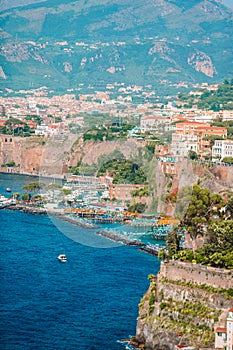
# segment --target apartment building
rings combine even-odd
[[[111,201],[113,199],[122,200],[120,201],[132,200],[133,198],[131,191],[140,189],[145,187],[145,185],[143,184],[116,184],[110,183],[109,186],[109,193]]]
[[[194,134],[198,136],[199,140],[199,151],[210,150],[210,140],[208,139],[212,136],[216,136],[220,138],[225,139],[227,138],[227,129],[223,127],[212,126],[206,123],[190,122],[184,122],[180,123],[176,123],[176,133],[178,134],[185,135],[189,135]]]
[[[178,156],[187,156],[189,151],[191,150],[197,153],[199,152],[200,146],[200,139],[198,135],[194,134],[185,134],[173,133],[172,136],[171,151],[173,155]]]
[[[227,140],[215,140],[215,142],[212,148],[212,159],[216,159],[221,161],[226,157],[233,157],[233,140],[225,139]]]

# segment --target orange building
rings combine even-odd
[[[111,200],[113,199],[124,200],[122,201],[128,200],[132,200],[133,196],[132,197],[131,191],[140,189],[145,187],[145,185],[143,184],[116,184],[110,183],[109,186],[109,195]]]
[[[223,139],[227,138],[227,129],[223,127],[211,126],[212,125],[206,123],[192,122],[182,122],[176,124],[176,133],[179,134],[186,135],[195,134],[199,136],[200,143],[199,148],[201,150],[209,149],[210,147],[210,141],[206,139],[207,137],[212,136],[216,136],[221,139]]]

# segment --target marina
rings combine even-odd
[[[0,202],[0,208],[6,208],[12,210],[20,211],[31,214],[41,215],[56,216],[62,221],[67,222],[75,226],[88,230],[92,230],[95,234],[116,242],[129,246],[134,246],[145,252],[153,255],[157,255],[161,249],[166,247],[166,238],[168,234],[179,221],[166,215],[158,212],[141,214],[136,212],[129,211],[125,205],[121,203],[107,201],[103,199],[103,193],[106,192],[106,186],[103,186],[96,182],[88,183],[91,180],[87,177],[83,177],[76,182],[62,182],[62,185],[52,184],[50,178],[46,188],[40,191],[41,202],[37,202],[33,200],[24,201],[13,199],[15,189],[12,186],[12,193],[7,194],[10,198],[2,196]]]

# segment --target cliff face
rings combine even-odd
[[[175,350],[177,345],[190,346],[194,346],[198,349],[214,349],[214,329],[217,324],[221,326],[222,316],[233,304],[233,298],[223,293],[221,289],[213,287],[208,281],[211,278],[218,280],[221,286],[221,278],[217,268],[215,272],[206,270],[205,276],[200,272],[201,277],[198,283],[193,283],[188,279],[182,280],[174,274],[172,279],[167,279],[165,271],[160,272],[158,275],[150,278],[151,281],[149,289],[142,299],[139,305],[139,316],[137,322],[136,336],[135,338],[136,344],[147,350]],[[226,272],[228,281],[232,283],[233,277],[232,273]],[[199,266],[193,267],[193,272],[199,274]],[[191,277],[191,268],[189,271]],[[222,285],[224,288],[224,279]]]
[[[83,142],[81,138],[78,142],[73,145],[71,153],[70,161],[70,165],[76,165],[79,160],[82,159],[83,164],[87,164],[89,165],[97,163],[99,157],[103,155],[107,155],[111,153],[116,150],[120,151],[127,159],[131,156],[137,156],[138,152],[138,145],[136,141],[126,140],[109,141],[97,142],[91,141]]]
[[[41,162],[43,149],[44,148],[43,144],[43,139],[38,137],[36,138],[28,138],[14,137],[7,135],[0,135],[0,164],[6,164],[12,161],[15,161],[16,166],[13,170],[14,172],[27,173],[31,173],[38,174]],[[4,171],[4,167],[0,170]]]
[[[0,135],[0,165],[14,161],[16,165],[12,172],[40,174],[43,175],[60,175],[62,176],[69,171],[69,166],[76,166],[78,161],[82,160],[83,164],[96,164],[100,156],[109,154],[115,150],[117,150],[124,154],[126,158],[138,156],[138,144],[134,141],[114,141],[96,142],[92,141],[84,142],[81,137],[76,140],[77,136],[72,134],[67,137],[52,137],[48,138],[35,136],[26,138],[9,136],[10,135]],[[1,171],[7,170],[6,168],[2,168]]]

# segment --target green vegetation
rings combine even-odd
[[[229,110],[233,110],[233,78],[231,81],[225,80],[224,83],[219,85],[217,90],[204,90],[200,96],[195,94],[191,95],[182,93],[178,96],[181,101],[185,102],[185,108],[192,108],[195,104],[200,109],[204,109],[216,111],[220,111],[222,109]]]
[[[231,139],[233,138],[233,120],[225,121],[220,121],[222,120],[211,123],[212,126],[225,127],[227,130],[227,137]]]
[[[135,126],[134,124],[124,123],[120,124],[122,125],[117,125],[98,127],[94,127],[84,133],[83,138],[84,141],[92,140],[95,141],[110,141],[118,139],[126,139],[128,134],[128,130],[132,130]]]
[[[33,130],[24,122],[16,118],[12,118],[12,117],[5,121],[4,125],[0,127],[0,133],[8,135],[11,135],[25,137],[29,137],[33,132]]]
[[[149,196],[149,188],[150,187],[146,186],[140,189],[133,190],[131,191],[131,195],[134,197],[138,197]]]
[[[120,159],[125,160],[125,156],[117,149],[114,149],[114,151],[108,154],[104,154],[99,156],[97,162],[99,167],[103,166],[105,163],[111,160],[116,159]]]
[[[135,184],[142,184],[146,183],[146,177],[141,167],[137,164],[129,160],[119,159],[114,159],[108,161],[100,167],[98,171],[97,176],[105,175],[107,173],[111,176],[113,177],[113,183],[116,184],[122,184],[126,183]]]
[[[16,193],[13,193],[12,197],[17,200],[21,199],[20,198],[20,193],[18,192],[14,192]]]
[[[1,167],[12,167],[16,166],[15,162],[13,160],[9,162],[4,164],[1,164]]]
[[[179,252],[180,248],[180,242],[181,238],[176,229],[174,229],[167,235],[166,242],[166,243],[168,251],[168,255],[166,256],[165,255],[161,253],[160,257],[164,259],[163,260],[167,258],[171,258],[176,254]]]
[[[212,217],[216,215],[220,216],[220,210],[224,203],[222,197],[218,194],[211,194],[209,190],[204,188],[200,188],[198,185],[194,185],[191,200],[184,217],[181,222],[181,227],[186,226],[186,232],[190,235],[192,239],[196,238],[199,234],[203,236],[206,228],[210,222]]]
[[[223,158],[222,162],[230,164],[233,164],[233,157],[227,157]]]
[[[193,252],[189,250],[184,250],[179,252],[173,256],[176,260],[177,259],[190,262],[194,261],[200,264],[208,264],[214,267],[218,267],[228,269],[233,269],[233,234],[232,236],[233,228],[233,220],[226,221],[212,222],[209,226],[207,230],[206,237],[206,241],[201,248],[197,249]]]
[[[146,209],[147,205],[146,207],[146,204],[140,203],[136,203],[134,204],[129,206],[128,209],[130,212],[134,212],[143,213]]]
[[[30,120],[35,122],[39,125],[42,125],[40,124],[44,121],[43,120],[40,116],[32,114],[33,115],[27,115],[25,118],[25,120]]]
[[[224,288],[216,288],[212,286],[204,284],[200,284],[191,282],[187,282],[182,280],[171,280],[165,277],[164,277],[160,280],[163,282],[171,284],[178,285],[186,287],[198,289],[205,290],[211,293],[215,294],[222,294],[228,298],[228,299],[232,299],[233,297],[233,288],[226,289]]]
[[[21,197],[22,200],[25,201],[29,201],[31,199],[31,195],[28,193],[23,193]]]
[[[26,191],[28,195],[29,194],[33,193],[35,194],[39,192],[39,190],[40,190],[45,187],[45,184],[38,182],[29,182],[28,184],[22,187],[22,189]]]
[[[195,151],[189,150],[188,155],[191,160],[197,160],[199,158],[197,153]]]
[[[219,194],[211,194],[209,190],[200,188],[199,186],[195,185],[185,214],[179,225],[176,227],[168,234],[166,242],[168,253],[163,252],[159,255],[160,259],[177,259],[183,261],[195,262],[199,264],[228,269],[233,269],[233,198],[232,194],[228,199],[227,204]],[[193,247],[193,251],[187,249],[182,251],[180,248],[180,232],[185,232],[190,235],[190,236],[194,244],[198,235],[202,236],[204,240],[203,246],[196,249],[195,243]]]
[[[97,173],[98,168],[96,164],[89,165],[85,164],[79,164],[76,166],[72,167],[71,166],[69,170],[75,175],[86,175],[88,176],[95,175],[96,171]]]

